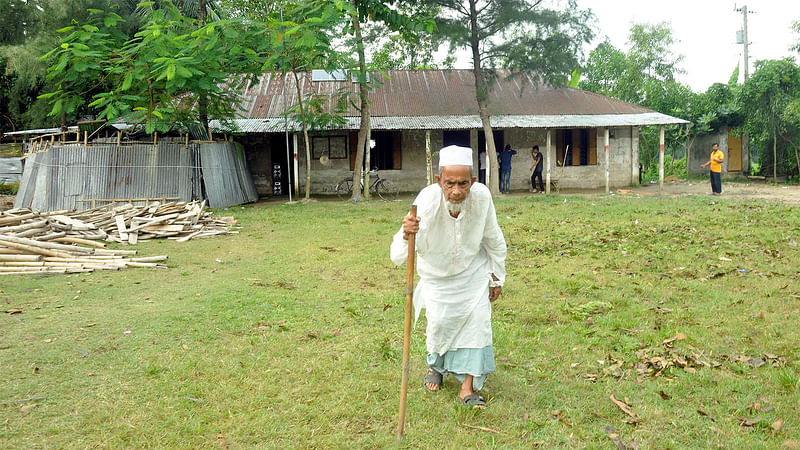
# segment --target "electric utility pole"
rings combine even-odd
[[[743,19],[743,26],[741,32],[741,39],[739,39],[739,33],[737,33],[737,43],[743,44],[744,81],[746,83],[749,78],[749,42],[747,20],[748,10],[746,5],[744,5],[740,8],[735,7],[735,11],[742,13]],[[747,155],[747,161],[742,161],[742,174],[749,173],[750,168],[750,154],[749,137],[747,133],[742,133],[743,156]]]
[[[749,46],[748,33],[747,18],[748,10],[746,5],[744,5],[740,8],[736,8],[735,11],[742,13],[743,17],[743,27],[741,31],[742,34],[741,39],[737,39],[738,43],[743,44],[744,72],[744,81],[746,82],[749,77]]]

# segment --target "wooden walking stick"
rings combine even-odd
[[[398,442],[402,441],[404,429],[407,391],[409,374],[410,346],[411,336],[411,327],[413,303],[413,288],[414,274],[415,252],[415,238],[416,234],[414,233],[408,235],[408,249],[405,310],[404,329],[403,359],[402,364],[402,375],[399,416],[398,433],[397,432]],[[409,215],[416,218],[417,209],[416,205],[411,205]]]

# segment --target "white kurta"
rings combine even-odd
[[[492,273],[500,280],[495,283],[502,286],[505,280],[505,269],[506,243],[497,222],[495,209],[488,189],[484,184],[474,183],[458,218],[453,218],[447,210],[442,190],[437,183],[424,188],[416,198],[417,213],[420,218],[420,229],[416,236],[417,270],[420,279],[414,294],[415,319],[422,308],[426,309],[427,325],[427,348],[429,353],[443,354],[448,351],[463,348],[482,348],[492,344],[492,332],[490,322],[489,284]],[[394,237],[391,247],[391,260],[399,266],[408,258],[408,242],[403,238],[402,227]]]

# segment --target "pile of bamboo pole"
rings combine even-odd
[[[232,217],[213,218],[204,209],[204,202],[176,203],[156,203],[144,206],[135,206],[131,204],[109,205],[82,211],[56,211],[43,213],[26,209],[16,209],[0,212],[0,274],[41,273],[66,273],[87,272],[95,270],[116,270],[127,267],[166,267],[159,263],[167,259],[167,255],[136,258],[136,250],[110,250],[102,240],[127,244],[135,244],[139,241],[156,238],[169,238],[184,241],[194,238],[238,232],[229,229],[236,223]]]
[[[159,263],[168,259],[167,255],[135,258],[136,250],[112,250],[105,248],[105,244],[88,241],[93,245],[87,246],[79,245],[65,237],[51,237],[61,233],[39,236],[35,239],[17,236],[11,233],[0,232],[0,275],[38,273],[70,273],[91,272],[95,270],[117,270],[128,267],[142,267],[165,268],[165,266]]]
[[[81,228],[87,226],[106,235],[103,239],[112,242],[135,244],[140,241],[158,238],[169,238],[182,242],[195,238],[239,233],[230,229],[236,223],[234,217],[212,217],[210,212],[205,210],[205,202],[156,202],[143,206],[135,206],[129,203],[116,206],[108,205],[74,213],[68,216],[74,226]]]

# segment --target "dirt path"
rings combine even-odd
[[[758,200],[771,201],[800,207],[800,186],[794,185],[776,185],[760,183],[727,182],[723,181],[723,191],[721,199]],[[670,196],[705,196],[709,198],[713,198],[710,194],[710,185],[709,181],[695,180],[689,181],[681,180],[674,182],[664,182],[664,193],[660,195],[658,184],[650,184],[639,187],[612,189],[615,195],[623,196],[652,197],[661,195]],[[604,189],[581,190],[571,189],[562,189],[560,194],[572,195],[599,196],[606,195]],[[511,195],[533,195],[525,192],[515,192]]]
[[[794,185],[776,185],[760,183],[723,182],[721,199],[729,198],[745,200],[768,200],[800,207],[800,186]],[[674,182],[664,182],[664,194],[672,196],[683,196],[698,195],[711,197],[710,192],[710,183],[698,181],[683,181]],[[659,188],[657,183],[631,189],[634,195],[647,196],[659,196]]]
[[[13,208],[15,196],[8,195],[4,195],[0,194],[0,211],[4,211]]]

